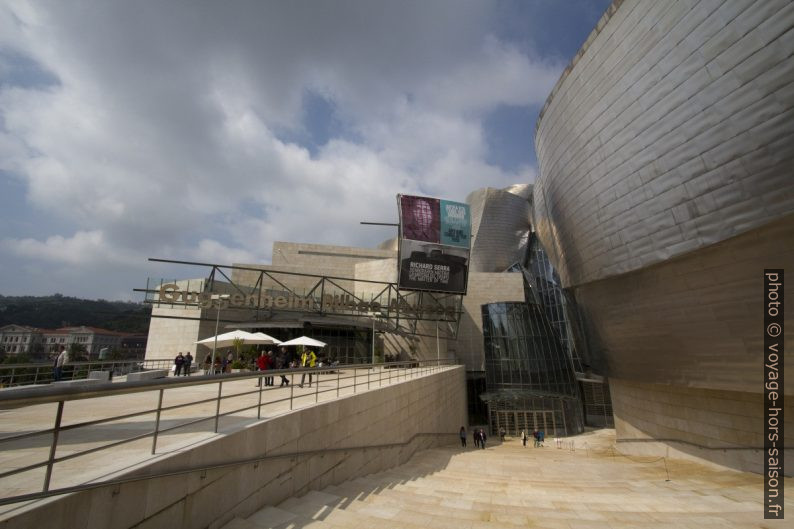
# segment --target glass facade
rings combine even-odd
[[[572,305],[567,300],[558,275],[552,266],[545,251],[533,233],[529,246],[527,267],[532,281],[532,292],[543,309],[559,337],[562,344],[572,361],[574,369],[578,374],[584,372],[571,327],[571,317]]]
[[[490,423],[493,433],[503,426],[508,433],[516,435],[524,428],[542,428],[550,435],[569,435],[583,431],[583,423],[578,386],[569,356],[540,305],[536,303],[511,302],[482,305],[482,315],[485,351],[486,392],[480,396],[488,405]]]

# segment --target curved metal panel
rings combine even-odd
[[[471,207],[472,227],[472,246],[470,270],[474,272],[502,272],[516,262],[522,260],[526,250],[530,226],[528,201],[520,195],[509,191],[490,188],[483,188],[470,193],[465,200]]]
[[[716,2],[646,2],[626,0],[603,20],[549,99],[537,126],[536,147],[540,170],[534,189],[535,228],[566,286],[578,285],[634,271],[701,249],[766,224],[794,212],[794,151],[790,147],[794,139],[794,4],[785,0]]]

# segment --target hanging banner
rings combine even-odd
[[[461,294],[466,294],[471,238],[471,223],[470,210],[468,204],[428,197],[398,195],[400,226],[398,288],[404,290],[419,290]]]

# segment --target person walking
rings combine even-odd
[[[284,348],[281,348],[276,357],[276,370],[284,370],[287,366],[287,362]],[[283,372],[280,376],[281,380],[280,387],[287,386],[289,385],[289,380]]]
[[[316,363],[316,355],[311,349],[305,348],[303,353],[301,356],[301,367],[315,367]],[[301,382],[298,386],[302,388],[304,384],[305,378],[307,373],[305,371],[302,375]],[[311,387],[312,381],[312,373],[310,372],[308,373],[309,379],[309,387]]]
[[[521,434],[522,443],[524,448],[526,447],[527,441],[527,435],[525,430],[522,430],[520,436]]]
[[[193,357],[189,351],[188,351],[186,355],[184,357],[184,364],[183,368],[184,372],[184,376],[190,376],[191,368],[193,361]]]
[[[174,370],[174,375],[176,376],[180,376],[184,363],[184,357],[182,354],[182,352],[178,352],[178,353],[174,360],[175,369]]]
[[[479,448],[479,443],[480,437],[479,430],[475,428],[473,431],[473,440],[475,448]]]
[[[461,442],[462,447],[465,448],[467,445],[467,435],[464,426],[461,426],[459,434]]]
[[[538,442],[539,437],[539,433],[537,429],[534,429],[533,432],[534,446],[536,449],[539,445],[539,440]]]
[[[256,363],[258,371],[263,372],[268,369],[267,362],[267,358],[263,350],[258,358],[257,356]],[[267,381],[266,377],[259,376],[256,387],[261,387],[263,383],[263,378],[266,387]]]
[[[267,370],[271,370],[274,368],[275,362],[271,351],[267,351],[265,358],[266,358]],[[268,386],[274,386],[274,377],[271,375],[265,377],[265,384]]]
[[[64,366],[68,363],[68,354],[66,349],[64,345],[59,345],[59,353],[55,361],[53,377],[55,382],[60,381],[62,378]]]
[[[485,449],[487,436],[485,431],[483,430],[485,429],[480,429],[480,445],[481,449]]]
[[[540,447],[541,447],[545,446],[543,445],[545,437],[545,433],[544,430],[541,429],[538,433],[538,443]]]
[[[499,433],[500,437],[500,441],[503,442],[505,441],[505,437],[506,433],[505,429],[502,427],[500,427]]]

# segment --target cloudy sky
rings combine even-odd
[[[536,169],[532,138],[537,115],[554,83],[609,4],[609,0],[471,0],[115,1],[2,1],[0,10],[0,295],[62,294],[90,298],[141,300],[132,289],[145,286],[147,277],[191,277],[199,269],[159,265],[146,261],[150,257],[221,263],[270,261],[273,241],[373,246],[394,234],[390,228],[360,226],[358,221],[396,222],[396,193],[421,194],[461,201],[471,190],[533,181]]]

